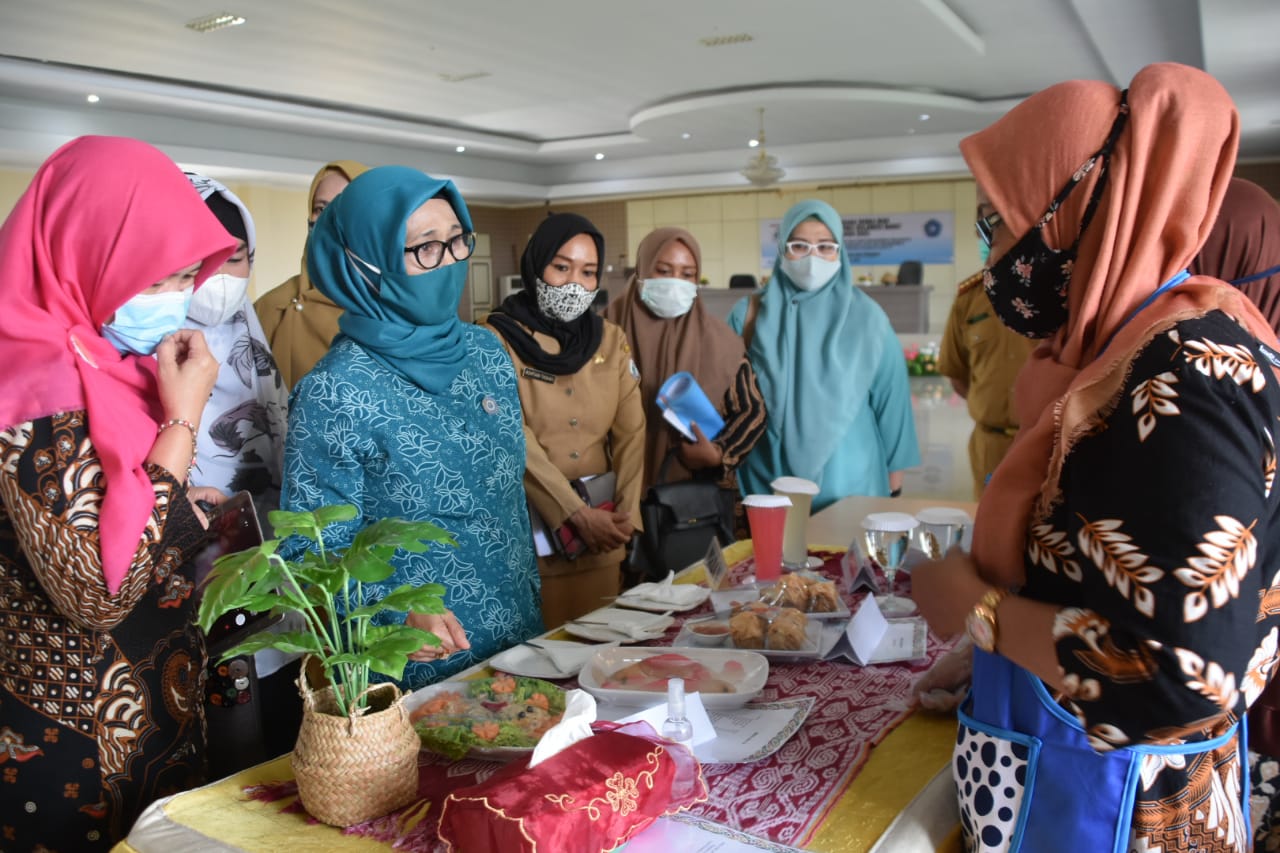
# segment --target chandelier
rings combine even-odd
[[[778,181],[785,175],[785,171],[778,167],[776,157],[767,154],[765,147],[765,134],[763,120],[764,108],[758,108],[759,118],[759,124],[758,145],[756,153],[739,173],[753,184],[760,186],[768,186]]]

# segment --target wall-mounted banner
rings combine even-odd
[[[918,260],[925,264],[950,264],[954,262],[954,213],[950,211],[921,212],[843,216],[844,246],[851,266],[896,265],[908,260]],[[771,271],[777,255],[780,224],[780,218],[761,221],[761,271]]]

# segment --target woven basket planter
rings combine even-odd
[[[332,686],[313,691],[302,677],[299,682],[304,702],[303,722],[291,760],[302,805],[311,816],[329,825],[345,827],[380,817],[413,801],[417,797],[419,741],[404,706],[404,697],[393,683],[375,685],[367,691],[370,707],[349,717],[339,716]]]

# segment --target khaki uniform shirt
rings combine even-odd
[[[961,283],[946,324],[938,361],[939,373],[968,385],[967,398],[968,411],[975,422],[975,431],[970,444],[970,454],[975,480],[975,493],[980,494],[982,484],[1003,455],[1019,427],[1012,403],[1013,383],[1028,355],[1039,343],[1010,330],[999,320],[983,288],[980,272]]]
[[[623,329],[607,320],[598,352],[574,375],[556,376],[529,366],[508,347],[514,365],[523,413],[528,458],[524,482],[529,501],[551,529],[557,528],[585,504],[569,484],[569,480],[613,470],[616,474],[615,509],[629,512],[631,521],[639,531],[645,443],[645,419],[639,387],[639,376]],[[565,563],[564,570],[581,569],[598,562],[619,565],[625,554],[623,547],[604,555],[584,555],[572,563],[554,558],[538,560],[545,573],[557,563]],[[535,332],[534,338],[547,353],[558,349],[554,339]]]

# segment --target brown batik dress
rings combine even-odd
[[[98,519],[103,491],[100,463],[89,437],[84,411],[58,414],[0,431],[0,850],[46,849],[66,852],[106,849],[126,835],[139,812],[154,799],[202,782],[204,751],[202,687],[205,658],[202,640],[193,625],[194,601],[189,558],[200,545],[203,531],[186,498],[185,488],[164,469],[147,465],[157,500],[122,588],[114,597],[105,590],[98,540]]]

